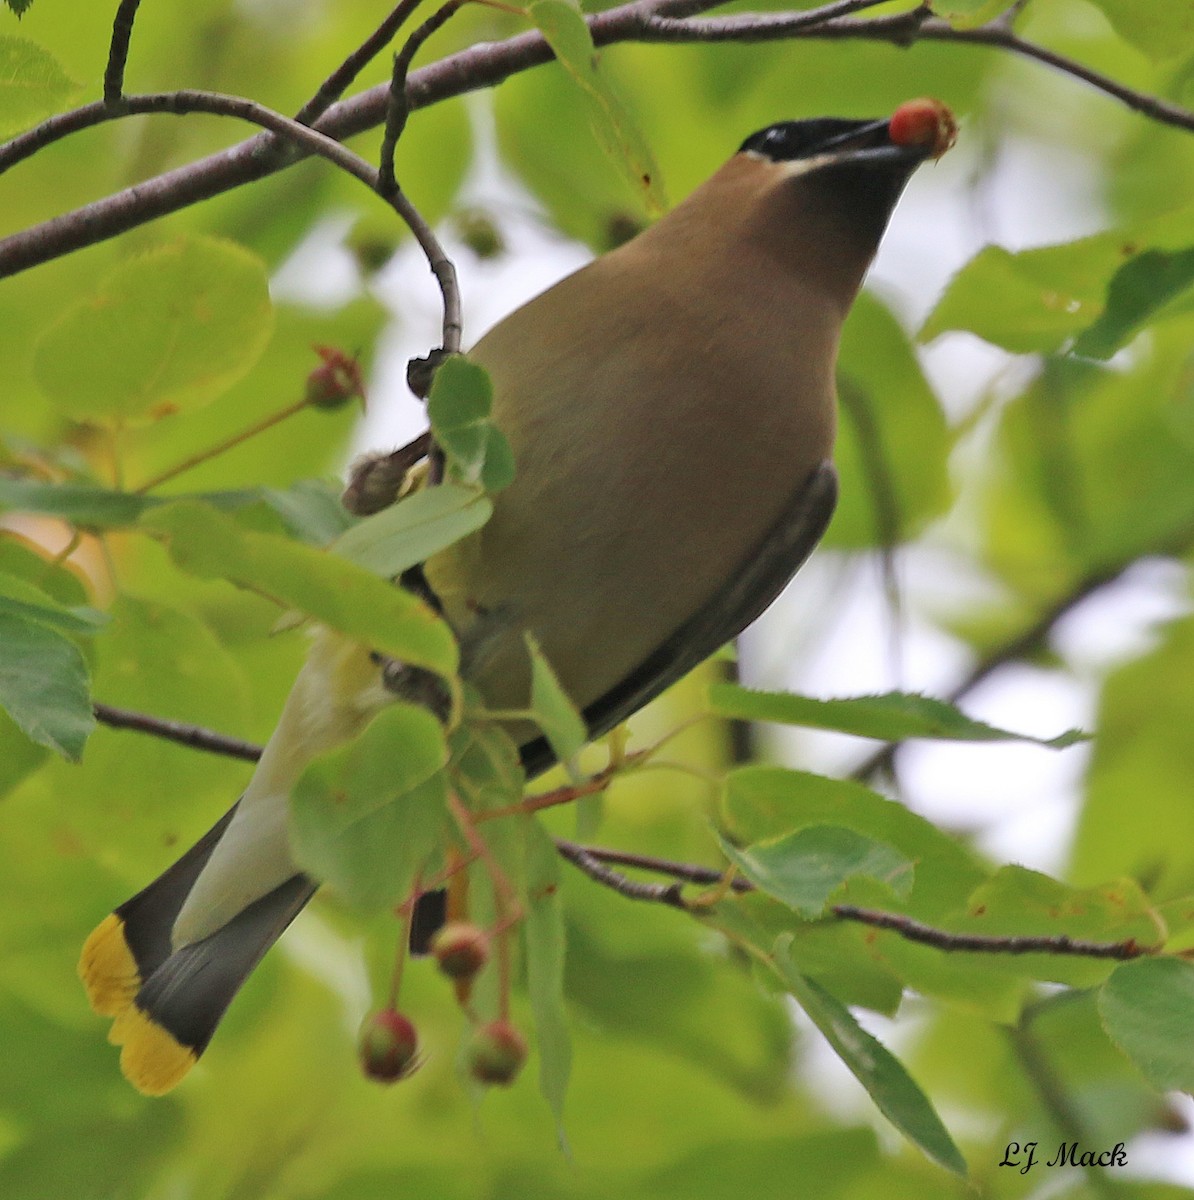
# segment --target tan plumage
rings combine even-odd
[[[840,328],[907,176],[936,146],[895,144],[888,122],[826,121],[776,125],[753,136],[718,173],[658,224],[520,308],[480,341],[471,356],[491,373],[495,391],[494,418],[513,446],[515,482],[496,497],[493,518],[478,533],[425,563],[425,577],[462,643],[462,672],[495,709],[524,707],[529,673],[523,633],[532,631],[594,734],[622,719],[742,629],[772,600],[815,543],[833,510],[834,371]],[[103,922],[85,946],[80,969],[96,1009],[114,1018],[126,1074],[146,1092],[168,1091],[201,1053],[239,985],[315,888],[293,865],[287,839],[288,792],[310,757],[355,735],[389,698],[367,648],[321,633],[240,805],[169,870]],[[540,770],[550,759],[532,732],[519,730],[528,769]]]

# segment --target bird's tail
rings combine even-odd
[[[128,1080],[144,1094],[161,1095],[179,1083],[207,1045],[229,1003],[258,962],[310,898],[316,885],[304,875],[295,875],[242,910],[233,919],[206,938],[174,950],[171,930],[182,906],[232,818],[235,807],[158,878],[104,919],[85,942],[77,968],[95,1012],[114,1018],[108,1040],[121,1047],[121,1069]]]
[[[240,801],[188,851],[152,883],[105,918],[85,942],[78,968],[94,1010],[114,1019],[109,1039],[122,1047],[121,1064],[125,1076],[142,1092],[158,1095],[176,1086],[206,1047],[228,1005],[257,963],[311,897],[316,885],[294,864],[288,837],[289,794],[311,758],[354,738],[378,710],[393,701],[367,648],[327,630],[316,632],[308,658]]]

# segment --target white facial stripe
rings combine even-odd
[[[756,150],[748,149],[744,153],[780,170],[786,177],[794,177],[802,175],[839,161],[843,155],[830,152],[810,157],[778,160]]]

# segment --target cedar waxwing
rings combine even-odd
[[[834,510],[834,373],[839,333],[898,198],[914,167],[952,143],[953,119],[936,101],[903,104],[890,121],[827,119],[779,123],[752,135],[711,179],[641,235],[565,279],[509,316],[480,341],[470,356],[490,373],[494,387],[493,419],[513,448],[517,472],[483,529],[426,562],[421,582],[459,637],[463,674],[494,710],[526,708],[530,667],[523,632],[530,630],[595,737],[609,730],[738,634],[772,602],[817,542]],[[289,792],[311,758],[353,737],[393,697],[369,648],[327,631],[320,633],[239,804],[177,862],[102,922],[83,948],[79,969],[95,1010],[111,1017],[124,1073],[143,1092],[159,1095],[174,1086],[204,1050],[236,990],[316,889],[293,863],[287,833]],[[532,774],[552,759],[544,739],[521,735],[523,762]]]

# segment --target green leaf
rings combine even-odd
[[[531,712],[559,761],[567,764],[578,754],[588,740],[588,730],[581,715],[563,689],[553,669],[541,650],[534,636],[528,632],[525,637],[531,661]]]
[[[0,613],[36,621],[65,635],[92,635],[107,623],[108,617],[97,610],[83,606],[68,607],[56,603],[40,589],[20,578],[0,573]]]
[[[467,485],[479,486],[489,493],[500,491],[513,481],[514,463],[512,451],[504,436],[491,421],[492,387],[487,371],[459,354],[447,359],[436,371],[427,405],[435,441],[447,458],[450,476]]]
[[[0,704],[29,739],[75,761],[81,757],[86,739],[95,725],[89,694],[87,669],[78,647],[40,621],[0,608]]]
[[[1192,211],[1189,206],[1151,218],[1132,228],[1104,232],[1070,242],[1012,252],[997,246],[986,246],[956,273],[920,331],[920,340],[928,340],[948,330],[967,330],[1014,353],[1057,352],[1100,316],[1108,299],[1108,285],[1118,270],[1143,250],[1161,252],[1184,251],[1189,246]]]
[[[829,897],[849,879],[861,876],[878,880],[905,897],[911,889],[914,877],[914,863],[891,846],[841,826],[819,825],[807,827],[784,837],[739,849],[721,838],[722,851],[758,888],[790,907],[803,917],[813,919],[822,915]]]
[[[28,127],[60,110],[80,86],[69,78],[56,58],[46,50],[32,41],[14,36],[0,36],[0,135],[9,135]],[[20,0],[8,0],[9,7],[19,15],[28,4]]]
[[[1120,267],[1108,284],[1106,306],[1102,314],[1079,334],[1072,347],[1075,354],[1105,361],[1128,343],[1153,314],[1194,284],[1194,247],[1179,251],[1147,250],[1137,255]]]
[[[1106,1032],[1156,1088],[1162,1091],[1176,1089],[1194,1093],[1194,965],[1178,958],[1142,958],[1120,965],[1105,982],[1098,995],[1099,1014]]]
[[[929,921],[961,908],[986,875],[969,852],[928,821],[899,804],[854,781],[831,778],[772,766],[750,766],[733,770],[726,776],[720,816],[731,836],[740,844],[773,840],[811,826],[828,825],[843,827],[892,847],[917,866],[911,896],[916,914]]]
[[[843,330],[837,375],[842,420],[834,459],[841,481],[840,497],[825,539],[827,545],[855,548],[897,544],[915,537],[929,521],[944,513],[953,499],[947,464],[952,442],[942,407],[924,373],[903,328],[887,307],[864,292],[854,304]]]
[[[261,488],[261,497],[282,519],[287,529],[297,538],[314,546],[327,546],[353,526],[356,521],[340,502],[341,486],[320,480],[299,480],[287,489]]]
[[[450,740],[452,778],[461,800],[471,813],[481,813],[491,809],[506,808],[520,800],[526,782],[517,747],[512,738],[501,728],[495,724],[465,721],[454,731]],[[466,712],[476,698],[470,691]],[[496,828],[505,828],[500,821]]]
[[[265,265],[257,256],[229,241],[191,236],[126,261],[105,279],[97,293],[68,310],[40,339],[34,350],[34,371],[39,385],[64,416],[114,427],[208,404],[249,371],[264,349],[274,326]]]
[[[832,730],[852,735],[894,742],[912,738],[971,741],[1026,741],[1058,750],[1088,739],[1081,731],[1071,730],[1049,739],[1011,732],[970,719],[947,702],[918,694],[893,692],[853,698],[822,700],[793,693],[773,693],[750,690],[730,683],[713,683],[709,688],[710,706],[717,715],[746,720],[766,721]]]
[[[992,20],[998,15],[1012,7],[1013,0],[930,0],[929,6],[935,14],[949,21],[953,27],[961,29],[975,28]]]
[[[525,880],[526,913],[522,925],[526,958],[527,987],[536,1029],[540,1089],[556,1118],[562,1144],[564,1140],[562,1125],[564,1103],[571,1071],[572,1049],[564,1002],[564,975],[566,940],[563,912],[559,894],[559,859],[554,843],[537,819],[525,820]]]
[[[968,1174],[965,1162],[927,1097],[899,1061],[882,1044],[861,1028],[846,1007],[816,983],[799,972],[789,957],[790,935],[782,935],[775,943],[773,964],[784,984],[843,1061],[867,1091],[883,1114],[907,1137],[937,1163],[960,1176]]]
[[[0,509],[41,514],[60,518],[84,529],[118,528],[135,524],[143,513],[158,502],[150,497],[108,489],[96,485],[73,483],[51,483],[0,478]]]
[[[4,709],[0,706],[0,797],[4,797],[24,779],[40,767],[50,755],[48,749],[33,742],[21,730]]]
[[[591,125],[599,144],[635,189],[641,191],[654,211],[661,212],[667,208],[660,173],[648,144],[639,131],[631,115],[597,67],[598,57],[590,32],[578,5],[567,0],[533,0],[526,10],[562,66],[579,88],[588,105]]]
[[[291,793],[292,834],[297,862],[316,878],[332,886],[346,901],[367,911],[400,902],[409,892],[416,875],[443,844],[447,821],[445,767],[448,754],[442,727],[428,710],[399,702],[381,711],[355,741],[317,757],[305,770]]]
[[[231,518],[199,502],[181,501],[146,514],[141,526],[166,540],[173,560],[185,571],[203,578],[221,578],[262,594],[313,617],[380,652],[449,677],[456,671],[457,647],[450,630],[418,598],[338,556],[274,535],[245,531]]]
[[[1135,0],[1092,0],[1102,11],[1120,36],[1159,63],[1191,53],[1194,49],[1194,6],[1186,0],[1172,0],[1142,4]]]
[[[480,528],[492,513],[492,502],[477,489],[446,481],[440,485],[423,489],[364,519],[343,534],[332,547],[337,554],[381,577],[391,579]]]
[[[1056,350],[1100,312],[1104,279],[1113,267],[1106,259],[1117,252],[1108,234],[1075,242],[1014,253],[998,246],[986,246],[955,275],[921,329],[920,340],[927,341],[948,330],[964,329],[1017,354]]]

